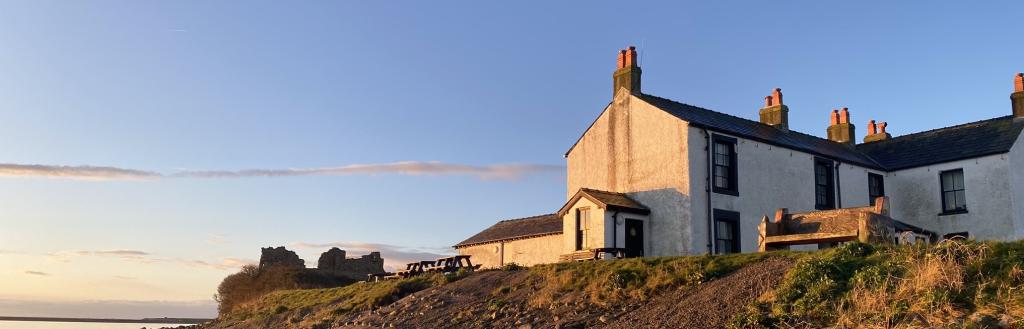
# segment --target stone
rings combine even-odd
[[[331,275],[347,277],[356,280],[361,280],[366,278],[368,274],[380,274],[385,272],[383,266],[384,262],[379,252],[372,252],[359,258],[354,258],[350,259],[346,257],[346,251],[340,249],[335,247],[320,255],[317,266],[317,270]]]
[[[281,266],[301,268],[305,268],[305,263],[295,252],[287,250],[284,246],[278,247],[262,248],[259,264],[260,269],[270,266]]]

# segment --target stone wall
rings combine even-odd
[[[259,268],[263,268],[274,265],[292,267],[305,268],[305,263],[295,252],[287,250],[284,246],[276,247],[262,248],[259,264]]]
[[[305,262],[294,252],[282,247],[262,248],[259,267],[264,268],[268,266],[284,266],[300,268],[313,272],[356,280],[365,280],[369,274],[377,274],[384,273],[384,261],[379,252],[374,252],[355,258],[347,258],[345,251],[338,248],[332,248],[320,256],[316,270],[305,268]]]
[[[355,279],[365,279],[368,274],[377,274],[385,272],[383,267],[384,262],[379,252],[371,252],[370,254],[361,256],[358,258],[346,258],[346,253],[345,251],[335,247],[322,254],[319,259],[317,269],[334,275],[347,277]]]

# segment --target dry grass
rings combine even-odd
[[[529,299],[529,306],[540,308],[548,307],[553,304],[570,304],[583,303],[601,306],[605,306],[625,300],[644,301],[668,288],[672,288],[696,285],[728,274],[743,266],[772,256],[791,257],[795,258],[805,254],[786,252],[706,256],[639,258],[599,262],[587,262],[565,263],[537,266],[530,268],[531,279],[527,281],[533,291]]]
[[[1024,242],[984,243],[969,241],[945,241],[936,245],[898,246],[871,246],[855,244],[821,252],[803,261],[794,268],[776,291],[733,321],[734,327],[828,327],[851,328],[979,328],[1024,325]]]

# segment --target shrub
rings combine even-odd
[[[268,293],[279,290],[299,289],[322,288],[336,287],[350,284],[355,281],[346,278],[338,277],[322,272],[302,268],[283,266],[270,266],[261,269],[254,265],[246,265],[237,273],[227,276],[218,287],[215,299],[219,303],[218,310],[221,315],[226,314],[239,305],[253,300]]]

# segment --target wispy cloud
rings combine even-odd
[[[36,276],[50,276],[50,274],[45,272],[39,271],[30,270],[26,270],[25,272],[24,270],[24,274]]]
[[[335,247],[346,250],[347,256],[352,257],[367,254],[370,252],[379,251],[385,262],[385,266],[391,270],[398,268],[404,268],[405,264],[412,262],[423,260],[431,260],[455,254],[451,248],[408,247],[384,244],[357,242],[334,242],[322,243],[296,242],[289,244],[290,247],[298,249],[317,250],[316,252],[323,252],[330,248]]]
[[[161,177],[158,173],[138,170],[99,166],[62,166],[48,165],[0,164],[0,176],[15,177],[43,177],[64,178],[94,180],[138,180],[155,179]]]
[[[205,242],[208,244],[213,245],[221,245],[229,243],[229,242],[225,236],[221,234],[209,234],[208,237]]]
[[[233,258],[230,257],[221,259],[217,262],[210,262],[202,260],[174,259],[164,260],[194,267],[200,267],[221,270],[231,270],[240,268],[246,265],[254,265],[258,263],[257,261],[249,259]]]
[[[150,253],[143,251],[137,250],[117,249],[119,250],[98,250],[94,251],[86,250],[82,250],[60,251],[52,252],[45,254],[53,260],[63,262],[68,262],[72,258],[76,256],[91,256],[116,257],[128,260],[132,260],[148,262]]]
[[[331,167],[306,168],[226,170],[186,170],[169,173],[112,167],[92,166],[65,166],[43,165],[0,164],[0,176],[13,177],[43,177],[94,180],[149,180],[173,178],[238,178],[261,177],[316,176],[401,174],[406,175],[431,176],[470,176],[485,180],[516,180],[532,174],[560,172],[564,170],[564,166],[539,164],[499,164],[482,166],[446,163],[433,161],[404,161],[400,162],[373,164],[359,164]]]
[[[174,264],[195,267],[207,268],[219,270],[229,270],[236,269],[248,264],[255,264],[256,260],[227,257],[214,261],[169,257],[160,257],[144,251],[136,250],[100,250],[96,251],[80,250],[73,251],[61,251],[51,252],[46,254],[50,259],[61,262],[71,262],[74,257],[114,257],[126,261],[144,264]]]

